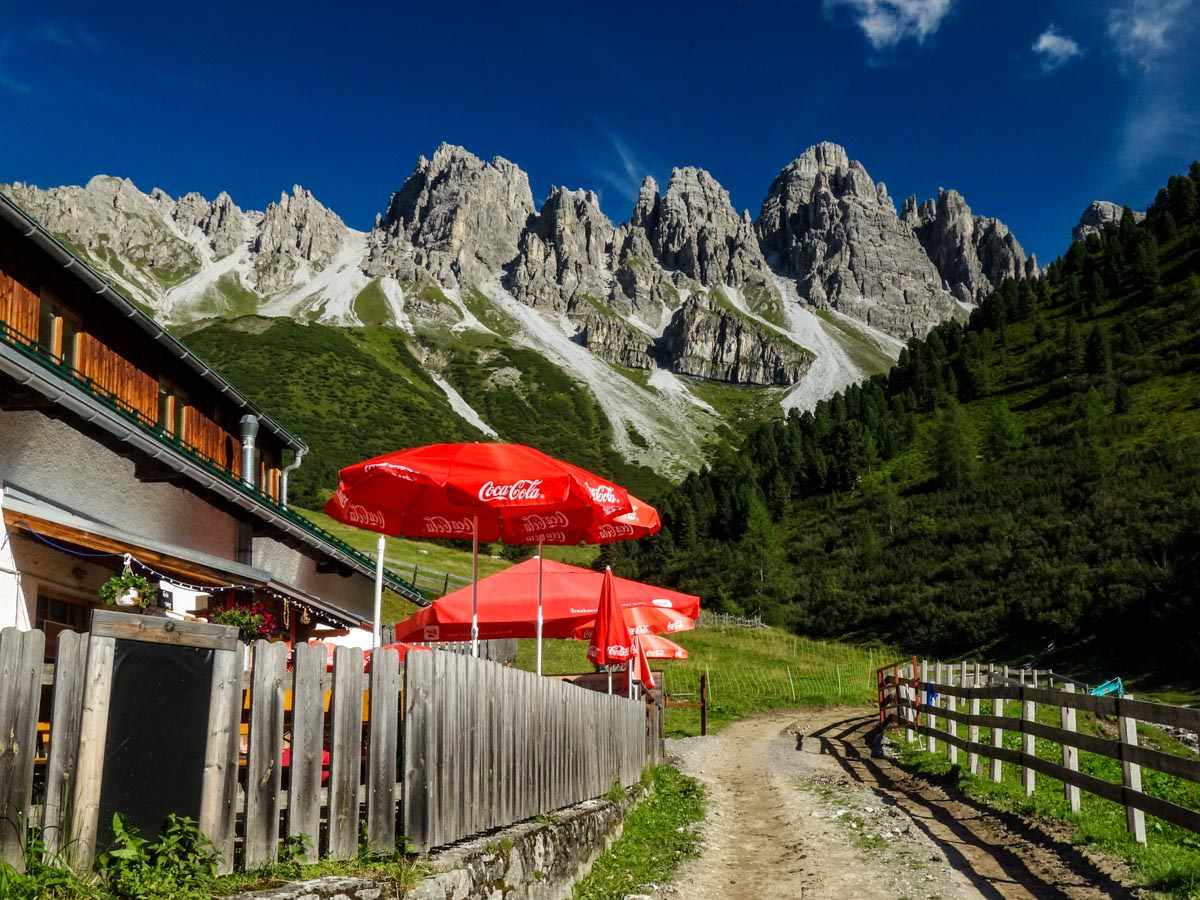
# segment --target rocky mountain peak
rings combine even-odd
[[[766,283],[768,271],[751,224],[738,215],[731,204],[728,192],[705,170],[690,167],[673,169],[665,194],[657,204],[658,214],[653,227],[645,229],[655,256],[665,268],[678,271],[706,286],[722,284],[741,287],[749,282]]]
[[[437,148],[432,159],[420,158],[414,172],[390,201],[387,213],[372,238],[370,271],[377,274],[390,271],[403,281],[415,278],[415,268],[424,269],[445,286],[456,286],[460,280],[483,282],[516,257],[520,236],[535,208],[527,175],[516,165],[497,156],[488,164],[463,148],[444,143]]]
[[[114,254],[137,270],[158,270],[183,273],[193,271],[199,262],[192,247],[171,232],[164,220],[160,203],[140,191],[130,180],[104,175],[92,177],[86,186],[67,186],[43,190],[27,185],[12,185],[8,190],[11,196],[53,233],[66,236],[87,253]],[[130,278],[121,282],[140,297],[150,299],[130,274]]]
[[[301,263],[311,264],[312,268],[321,269],[333,259],[341,244],[346,227],[338,215],[325,207],[308,191],[297,185],[292,188],[292,194],[282,193],[279,202],[270,204],[264,212],[252,249],[258,257],[255,266],[258,289],[264,293],[272,293],[290,286]]]
[[[509,268],[509,288],[517,299],[536,307],[559,309],[572,306],[579,300],[603,301],[608,298],[610,277],[608,269],[614,234],[613,225],[601,211],[595,192],[554,187],[541,209],[521,235],[517,257]]]
[[[958,191],[939,188],[937,198],[917,205],[914,196],[905,201],[900,221],[912,229],[942,277],[945,287],[959,300],[970,303],[978,302],[1005,278],[1021,278],[1031,274],[1030,265],[1036,272],[1036,262],[1030,262],[1020,245],[1004,224],[995,219],[975,215]]]
[[[1078,223],[1072,230],[1072,242],[1083,240],[1091,233],[1100,233],[1103,229],[1104,225],[1110,222],[1119,225],[1123,214],[1123,207],[1108,201],[1094,201],[1084,210]],[[1144,218],[1146,213],[1134,211],[1134,220],[1140,223]]]
[[[768,191],[768,196],[781,189],[790,196],[810,203],[818,193],[825,192],[834,197],[853,196],[872,203],[880,203],[879,190],[861,163],[850,159],[845,149],[834,143],[824,142],[809,148],[783,170]],[[884,188],[883,196],[890,208],[890,201]]]
[[[819,308],[831,308],[860,319],[897,337],[922,336],[956,311],[952,300],[943,288],[941,276],[912,231],[912,227],[899,219],[884,185],[876,185],[863,166],[836,144],[824,143],[811,147],[779,173],[768,192],[755,226],[767,256],[785,274],[796,278],[799,293]]]
[[[630,222],[631,226],[648,230],[652,230],[656,227],[660,200],[659,187],[655,178],[648,176],[643,180],[639,190],[639,195],[632,214]]]
[[[211,203],[197,192],[188,193],[176,201],[171,201],[170,216],[185,234],[192,228],[200,230],[216,258],[222,258],[233,252],[246,241],[247,217],[227,193],[223,191]]]

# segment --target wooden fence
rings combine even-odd
[[[1013,670],[975,663],[950,664],[919,662],[914,658],[878,669],[880,723],[905,730],[909,743],[921,736],[930,752],[938,752],[938,741],[944,744],[951,762],[958,763],[960,750],[967,755],[966,765],[971,774],[982,775],[982,759],[990,760],[988,775],[995,783],[1001,780],[1003,762],[1018,766],[1026,795],[1033,795],[1037,773],[1059,780],[1072,812],[1080,811],[1080,790],[1125,806],[1128,831],[1141,843],[1146,843],[1145,813],[1200,834],[1200,811],[1142,791],[1142,767],[1200,784],[1200,760],[1178,756],[1138,745],[1138,722],[1200,732],[1200,709],[1076,692],[1078,682],[1041,670]],[[1079,771],[1080,750],[1120,761],[1123,781],[1119,784]],[[1076,714],[1080,709],[1116,721],[1115,739],[1077,732]],[[1038,738],[1060,745],[1061,763],[1037,756],[1035,742]],[[1036,721],[1039,704],[1059,709],[1059,726]],[[1021,734],[1019,750],[1002,746],[1005,731]],[[1019,703],[1019,717],[1004,716],[1007,703]],[[980,741],[980,728],[991,730],[987,743]],[[990,714],[981,714],[981,703],[990,704]]]
[[[661,710],[638,700],[606,696],[483,660],[437,652],[411,651],[404,665],[395,650],[376,652],[366,673],[362,650],[339,646],[330,668],[324,646],[297,645],[290,667],[285,643],[256,642],[250,666],[233,628],[100,611],[94,615],[91,634],[60,633],[54,666],[43,666],[44,635],[40,631],[0,630],[0,858],[22,871],[29,828],[40,828],[48,860],[63,859],[85,871],[105,847],[105,813],[111,818],[113,771],[127,765],[138,775],[137,793],[154,798],[167,790],[166,781],[194,781],[197,810],[174,809],[195,817],[220,854],[220,872],[256,868],[273,861],[287,836],[305,836],[308,858],[349,859],[359,852],[360,831],[371,849],[391,852],[402,834],[422,851],[605,794],[615,783],[628,788],[661,753]],[[121,653],[141,640],[159,654],[192,648],[212,677],[201,684],[203,715],[194,766],[155,752],[174,726],[154,709],[163,705],[141,673],[163,669],[163,656],[135,659],[121,676]],[[122,747],[140,743],[142,757],[122,758]],[[123,719],[108,710],[123,706],[133,713]]]
[[[437,598],[472,583],[470,578],[423,566],[417,563],[397,558],[385,557],[385,561],[395,573],[400,574],[430,598]]]

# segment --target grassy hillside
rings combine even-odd
[[[753,430],[740,447],[659,499],[667,524],[656,540],[615,549],[642,576],[698,593],[719,609],[761,614],[778,624],[813,635],[875,637],[926,652],[947,654],[981,647],[1016,657],[1056,644],[1051,666],[1129,675],[1185,667],[1200,658],[1195,587],[1200,570],[1200,220],[1197,208],[1200,165],[1173,180],[1138,226],[1130,215],[1051,264],[1043,279],[1003,284],[972,316],[968,326],[946,322],[923,341],[912,341],[890,373],[849,389],[807,414]]]
[[[383,329],[338,329],[315,325],[302,325],[290,320],[250,317],[228,321],[214,321],[185,335],[188,345],[220,371],[243,392],[307,442],[313,450],[289,483],[292,503],[318,509],[337,486],[337,471],[343,466],[396,449],[428,443],[478,439],[481,433],[450,410],[444,395],[412,355],[398,331]]]
[[[298,506],[319,509],[334,490],[340,467],[390,451],[430,443],[484,439],[483,434],[451,409],[448,400],[413,353],[408,334],[388,327],[348,329],[251,316],[232,320],[214,320],[186,329],[185,341],[248,396],[310,444],[311,452],[290,483],[291,501]],[[448,357],[447,379],[505,440],[525,443],[612,478],[643,496],[661,491],[667,483],[655,472],[626,463],[613,449],[611,425],[594,398],[564,372],[533,352],[513,347],[496,338],[469,334],[430,342],[434,352]]]
[[[698,701],[700,674],[707,674],[709,689],[709,729],[717,732],[729,722],[763,709],[798,708],[817,706],[865,706],[877,702],[875,668],[895,660],[891,651],[877,646],[857,647],[838,643],[806,640],[773,628],[752,629],[720,626],[673,634],[670,638],[690,652],[688,660],[652,661],[652,669],[663,674],[661,687],[681,701]],[[549,674],[583,673],[593,671],[586,658],[586,641],[548,640],[544,642],[543,671]],[[669,708],[666,717],[667,736],[675,737],[699,734],[699,709]],[[533,672],[536,667],[536,642],[520,640],[516,666]],[[623,674],[613,676],[619,691]]]

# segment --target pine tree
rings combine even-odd
[[[1122,382],[1118,382],[1115,393],[1114,402],[1114,412],[1119,414],[1127,412],[1131,409],[1132,403],[1132,399],[1128,387]]]
[[[1110,374],[1112,370],[1112,356],[1111,345],[1105,328],[1101,325],[1097,325],[1090,329],[1087,338],[1085,352],[1085,366],[1088,373],[1095,376],[1102,376]]]
[[[975,449],[969,432],[966,414],[956,401],[951,401],[938,415],[934,428],[931,462],[939,483],[944,488],[955,489],[968,485],[974,478],[976,467]]]
[[[984,434],[984,447],[987,458],[994,461],[1001,459],[1013,450],[1023,445],[1025,441],[1025,437],[1021,422],[1006,404],[1000,403],[995,408],[987,423]]]

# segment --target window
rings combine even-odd
[[[44,294],[40,297],[37,343],[46,351],[54,356],[57,361],[72,366],[76,366],[79,331],[79,324],[72,316],[65,312],[52,295]]]
[[[70,596],[46,587],[38,588],[35,628],[44,630],[46,638],[45,654],[47,658],[53,658],[56,654],[58,634],[66,629],[82,633],[88,631],[90,623],[90,613],[94,604],[87,600]]]

